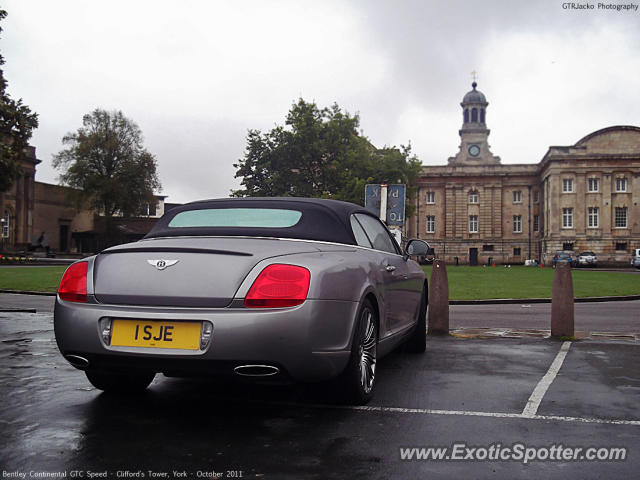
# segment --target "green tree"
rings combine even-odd
[[[0,70],[0,193],[8,190],[21,173],[21,164],[26,147],[34,129],[38,127],[38,118],[36,113],[31,112],[30,108],[22,103],[22,99],[15,101],[6,93],[7,83],[4,77],[2,67]],[[6,10],[0,9],[0,21],[7,16]],[[6,62],[0,53],[0,68]]]
[[[264,134],[257,130],[249,130],[244,158],[233,166],[237,169],[235,177],[241,179],[242,188],[231,193],[235,196],[293,196],[331,198],[363,204],[365,185],[369,183],[413,183],[420,171],[421,164],[411,153],[410,147],[376,149],[359,131],[359,116],[342,112],[338,105],[320,109],[316,104],[299,99],[288,112],[284,126],[277,126]],[[407,216],[412,213],[408,203]]]
[[[155,157],[143,147],[143,139],[141,130],[133,121],[125,117],[121,111],[109,112],[101,109],[97,109],[83,117],[83,126],[74,133],[69,133],[63,137],[62,141],[67,148],[54,155],[53,166],[62,171],[60,178],[61,183],[78,190],[80,201],[89,202],[90,207],[96,211],[105,214],[108,226],[112,217],[118,212],[125,216],[137,214],[145,204],[154,202],[154,191],[160,190],[161,186],[156,172],[157,164]]]

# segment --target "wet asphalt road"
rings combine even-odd
[[[7,308],[8,309],[18,309],[22,308],[27,309],[34,308],[38,312],[53,312],[55,297],[46,295],[24,295],[18,294],[0,293],[0,310]]]
[[[486,327],[491,328],[498,327],[537,329],[550,329],[551,304],[523,304],[481,305],[450,305],[450,324],[452,328],[467,327],[471,328]],[[640,333],[640,300],[629,301],[592,303],[578,303],[574,304],[575,312],[575,327],[577,331],[615,332]],[[0,293],[0,307],[19,308],[34,308],[39,312],[53,312],[54,296],[21,295]]]
[[[640,467],[640,346],[633,342],[573,342],[555,380],[543,396],[535,417],[522,417],[524,406],[558,354],[562,342],[542,340],[430,338],[426,355],[393,354],[379,362],[376,396],[366,410],[335,405],[328,394],[319,387],[273,387],[223,384],[213,381],[169,379],[159,375],[146,394],[128,397],[108,396],[92,388],[81,372],[68,365],[59,354],[53,337],[51,313],[0,313],[0,423],[2,430],[0,449],[0,475],[24,473],[28,479],[65,472],[67,476],[104,472],[111,478],[128,478],[139,471],[148,479],[154,473],[177,479],[184,470],[189,478],[227,478],[312,479],[497,478],[634,478]],[[505,447],[521,441],[528,446],[627,447],[626,461],[535,461],[526,465],[516,461],[401,461],[400,447],[450,446],[455,442],[487,448],[495,442]]]
[[[519,329],[550,329],[551,309],[551,303],[527,304],[525,300],[522,304],[476,305],[450,305],[450,323],[452,328],[467,327],[473,328],[484,327],[493,328],[505,327]],[[615,332],[640,333],[640,300],[627,301],[583,303],[574,303],[575,330],[589,332]]]

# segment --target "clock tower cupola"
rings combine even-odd
[[[488,138],[490,131],[487,127],[486,120],[486,112],[488,103],[484,94],[476,89],[477,84],[474,78],[472,85],[472,90],[465,94],[461,103],[463,118],[463,124],[459,132],[461,139],[460,150],[456,156],[449,158],[449,164],[456,164],[475,165],[482,164],[500,164],[500,158],[495,156],[491,153]]]

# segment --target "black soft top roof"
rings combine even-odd
[[[350,224],[350,214],[357,213],[372,215],[363,207],[351,203],[327,199],[287,197],[247,197],[206,200],[189,203],[172,209],[161,217],[152,229],[144,238],[152,238],[172,236],[246,236],[292,238],[323,241],[355,245],[356,243]],[[298,223],[294,226],[283,228],[248,227],[169,227],[171,220],[181,212],[204,209],[225,209],[227,208],[254,208],[287,209],[300,211],[302,215]]]

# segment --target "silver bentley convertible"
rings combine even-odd
[[[410,240],[403,252],[382,222],[363,207],[333,200],[290,198],[240,198],[199,201],[175,208],[166,213],[143,240],[110,248],[71,265],[63,275],[56,299],[54,319],[56,340],[61,353],[72,365],[84,371],[94,387],[107,391],[145,390],[159,371],[168,376],[240,376],[303,382],[330,381],[347,401],[361,404],[372,398],[378,359],[403,343],[408,351],[424,352],[426,344],[427,280],[421,267],[409,257],[426,255],[433,251],[421,240]]]

